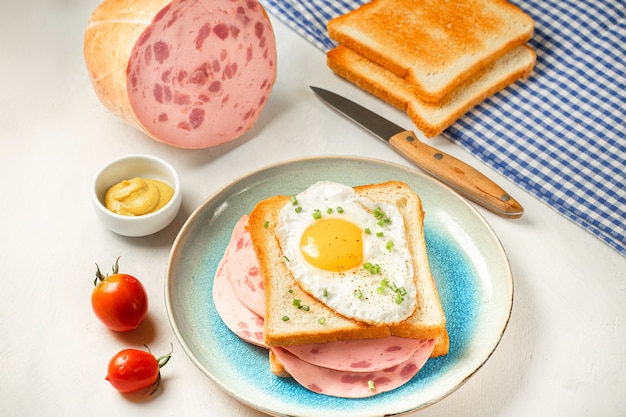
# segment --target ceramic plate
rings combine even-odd
[[[440,400],[457,389],[474,374],[489,357],[499,342],[508,321],[512,306],[513,284],[509,263],[501,245],[491,228],[475,209],[447,187],[413,170],[379,160],[338,157],[318,157],[290,161],[271,166],[238,179],[209,198],[191,215],[179,233],[171,251],[166,279],[166,304],[171,324],[182,347],[198,368],[229,394],[251,407],[272,415],[289,416],[361,417],[395,415],[417,410]],[[267,351],[242,341],[223,324],[212,302],[213,278],[237,220],[252,209],[257,202],[269,196],[296,194],[317,180],[330,180],[350,185],[356,185],[398,180],[408,183],[421,197],[425,213],[425,231],[430,265],[446,315],[450,341],[450,353],[444,357],[430,359],[422,370],[409,382],[396,390],[363,399],[343,399],[316,394],[298,385],[294,380],[275,377],[269,369]]]

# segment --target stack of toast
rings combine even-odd
[[[363,89],[405,112],[426,137],[435,137],[470,109],[488,97],[518,80],[530,76],[537,56],[526,43],[532,36],[534,29],[533,19],[516,6],[504,0],[373,0],[350,12],[328,21],[329,36],[340,45],[327,53],[327,64],[335,72]]]

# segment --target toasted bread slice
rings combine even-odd
[[[438,104],[427,102],[418,97],[409,82],[344,46],[339,46],[327,52],[327,64],[334,72],[377,97],[405,112],[417,127],[428,137],[434,137],[452,124],[465,113],[480,102],[521,78],[526,78],[531,74],[537,56],[530,47],[524,45],[516,48],[494,62],[483,68],[446,97],[446,101]]]
[[[335,312],[300,288],[285,263],[275,230],[278,214],[282,207],[289,203],[289,196],[275,196],[259,202],[250,214],[248,226],[264,283],[266,302],[266,311],[264,327],[265,343],[269,346],[284,346],[335,341],[386,337],[391,335],[410,338],[437,339],[436,356],[447,354],[449,344],[444,311],[441,305],[435,283],[430,272],[426,250],[423,225],[424,215],[420,199],[407,184],[393,181],[381,184],[354,187],[358,194],[371,200],[397,204],[405,223],[407,241],[412,255],[417,291],[417,308],[409,318],[396,325],[367,324],[347,318]],[[309,307],[306,311],[293,305],[293,299],[301,300],[301,304]],[[290,320],[282,320],[287,315]],[[324,323],[317,321],[323,317]]]
[[[511,50],[527,42],[532,36],[534,29],[533,19],[516,6],[504,0],[465,0],[461,2],[430,0],[374,0],[348,13],[328,21],[328,31],[331,38],[408,81],[422,100],[437,103],[480,69],[496,60]]]

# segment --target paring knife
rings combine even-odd
[[[522,206],[499,186],[477,170],[463,162],[418,140],[414,133],[403,128],[362,106],[333,92],[318,87],[310,86],[313,91],[322,99],[344,115],[389,144],[393,149],[432,176],[441,181],[468,199],[501,216],[512,219],[521,217],[525,211]]]

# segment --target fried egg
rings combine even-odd
[[[370,324],[389,324],[401,322],[412,314],[416,306],[416,291],[411,254],[406,240],[404,220],[398,208],[393,204],[372,201],[361,197],[351,187],[332,182],[320,181],[295,196],[281,210],[277,218],[276,232],[284,259],[295,280],[304,291],[343,316]]]

